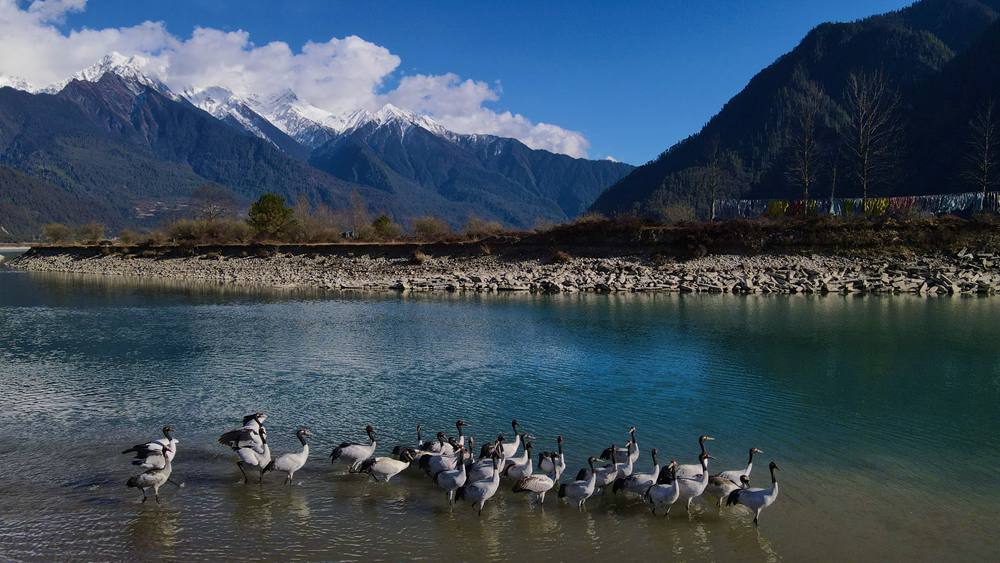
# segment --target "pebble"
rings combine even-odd
[[[27,254],[7,261],[5,267],[23,270],[148,277],[260,286],[363,290],[570,293],[657,292],[763,294],[912,294],[923,296],[1000,293],[1000,271],[992,254],[965,250],[957,255],[907,258],[872,258],[814,255],[712,255],[688,261],[651,261],[648,257],[574,258],[567,263],[551,264],[541,260],[507,260],[496,256],[430,257],[416,265],[411,259],[361,256],[310,256],[302,254],[276,254],[262,257],[254,256],[157,258],[133,254],[81,257],[68,254],[42,255]]]

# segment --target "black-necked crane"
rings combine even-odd
[[[743,488],[735,490],[727,497],[726,504],[730,506],[737,504],[745,506],[753,512],[754,516],[753,522],[755,526],[759,525],[759,517],[761,512],[775,501],[779,493],[779,488],[777,479],[774,472],[779,469],[775,462],[771,461],[769,465],[769,469],[771,477],[771,487],[767,489],[753,488]],[[749,484],[748,479],[744,481],[744,486]]]
[[[367,424],[365,431],[369,439],[369,444],[344,442],[332,450],[331,457],[331,463],[341,463],[347,465],[350,473],[354,473],[358,472],[361,463],[373,456],[377,445],[375,434],[375,430],[373,426]]]

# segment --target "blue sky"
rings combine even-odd
[[[308,41],[321,42],[354,34],[386,49],[402,60],[380,89],[392,89],[404,75],[456,73],[463,79],[481,80],[499,93],[499,100],[486,102],[491,109],[512,111],[533,120],[581,132],[589,142],[590,158],[609,156],[640,164],[698,129],[759,70],[796,45],[805,33],[820,22],[849,20],[902,7],[910,2],[897,0],[778,1],[548,2],[365,2],[303,1],[299,2],[179,0],[157,3],[128,0],[92,0],[82,12],[68,13],[60,26],[63,30],[133,26],[145,20],[162,21],[173,36],[188,38],[196,26],[247,31],[255,46],[282,40],[297,50]]]

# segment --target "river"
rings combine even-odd
[[[1000,489],[1000,299],[854,296],[357,294],[283,292],[48,274],[0,272],[0,560],[121,559],[527,560],[920,561],[996,559]],[[478,443],[509,430],[512,417],[535,437],[536,451],[553,448],[556,434],[565,436],[569,481],[589,456],[625,439],[628,426],[636,425],[644,472],[654,446],[664,462],[696,463],[698,434],[712,434],[713,470],[742,468],[751,445],[765,451],[754,463],[754,486],[768,487],[767,461],[779,463],[780,496],[755,529],[747,512],[697,500],[690,516],[678,505],[668,517],[653,516],[637,500],[597,494],[582,513],[549,496],[540,508],[505,482],[479,518],[469,504],[448,507],[443,494],[415,468],[388,484],[375,484],[329,463],[330,448],[344,440],[360,441],[369,422],[377,428],[381,455],[398,443],[413,443],[415,423],[454,434],[455,419],[464,418]],[[242,485],[232,452],[214,440],[258,408],[267,412],[270,442],[276,454],[299,449],[294,430],[304,424],[314,433],[310,460],[289,488],[273,473],[261,485]],[[140,493],[123,485],[136,471],[118,451],[156,436],[163,424],[172,424],[180,441],[173,474],[185,487],[161,489],[162,505],[139,503]]]

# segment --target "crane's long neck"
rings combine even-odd
[[[771,494],[776,495],[779,489],[778,482],[773,468],[770,469],[772,486],[771,487]]]
[[[751,449],[749,453],[749,456],[747,465],[744,474],[749,476],[751,474],[753,462],[754,451]]]

